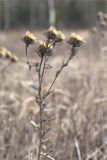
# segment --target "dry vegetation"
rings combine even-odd
[[[60,160],[101,160],[107,160],[107,149],[106,151],[107,143],[107,57],[106,52],[102,52],[101,48],[103,45],[99,42],[102,42],[102,38],[97,35],[92,35],[88,37],[86,46],[82,48],[79,54],[78,54],[64,71],[56,82],[55,87],[55,92],[49,97],[50,99],[47,110],[50,114],[52,112],[56,118],[53,124],[53,128],[48,136],[51,142],[47,147],[44,144],[43,148],[45,152],[49,148],[51,148],[51,143],[54,147],[55,145],[54,150],[51,154],[55,159]],[[31,86],[33,85],[32,77],[25,62],[23,57],[23,61],[16,64],[14,63],[9,66],[5,71],[6,72],[0,74],[0,160],[34,160],[35,158],[38,139],[35,128],[29,121],[29,115],[34,122],[38,122],[38,114],[39,110],[35,102],[34,90]],[[55,70],[57,69],[63,57],[60,53],[55,53],[55,55],[58,54],[58,56],[51,59],[51,64],[53,64]],[[46,76],[47,80],[45,81],[45,85],[49,84],[50,77],[51,79],[53,75],[48,72]],[[1,58],[0,63],[1,70],[6,64],[8,60],[4,61]],[[44,86],[44,90],[48,89]],[[14,42],[8,41],[12,44]],[[61,52],[60,47],[59,48],[59,52]],[[37,81],[36,76],[34,80]],[[9,40],[12,37],[8,37]],[[104,46],[102,49],[106,49]],[[16,47],[18,47],[18,42]],[[15,48],[13,45],[11,47]],[[24,52],[23,55],[24,58]]]

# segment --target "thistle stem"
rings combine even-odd
[[[39,69],[38,76],[39,82],[39,86],[38,95],[39,103],[38,103],[40,111],[39,116],[40,125],[39,128],[39,145],[38,156],[38,160],[42,159],[41,158],[42,143],[42,139],[43,127],[43,108],[42,110],[43,107],[42,106],[43,102],[41,93],[42,87],[42,79],[44,75],[45,63],[46,62],[42,60],[44,60],[44,56],[42,56],[41,59]],[[42,63],[43,65],[43,70],[42,67]]]
[[[66,66],[68,66],[69,63],[73,57],[76,53],[75,51],[75,47],[72,47],[70,55],[66,61],[65,63],[64,60],[59,70],[57,71],[55,76],[52,82],[50,87],[49,88],[47,92],[43,97],[44,100],[49,94],[55,82],[59,75]]]

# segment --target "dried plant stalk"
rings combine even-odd
[[[46,117],[44,121],[44,111],[46,107],[46,101],[47,97],[51,94],[53,86],[63,69],[68,66],[69,63],[77,52],[78,51],[78,47],[82,46],[85,41],[78,35],[74,33],[66,40],[65,41],[65,37],[62,32],[58,31],[53,27],[50,27],[45,33],[46,39],[45,41],[41,40],[39,40],[38,44],[36,47],[36,52],[39,56],[40,57],[40,61],[39,63],[35,63],[34,66],[36,69],[36,70],[38,77],[38,88],[36,88],[36,93],[37,93],[36,97],[36,101],[39,107],[39,128],[38,126],[39,134],[39,139],[38,152],[38,156],[37,160],[45,159],[47,158],[55,160],[54,159],[51,155],[49,155],[51,151],[47,152],[49,153],[43,153],[42,148],[43,144],[45,140],[44,138],[47,133],[51,130],[51,127],[49,125],[48,128],[44,128],[44,122],[52,121],[54,119],[52,118],[50,119]],[[62,65],[61,65],[59,70],[56,72],[54,77],[49,88],[48,89],[44,94],[43,92],[43,81],[45,73],[46,69],[47,71],[46,65],[48,64],[49,58],[49,57],[53,55],[54,47],[59,43],[63,43],[61,42],[64,41],[70,46],[68,47],[70,51],[68,58],[63,60]],[[22,40],[25,42],[26,46],[26,53],[27,63],[29,67],[30,72],[32,68],[31,62],[30,64],[28,54],[28,49],[29,45],[34,44],[36,38],[31,33],[27,31],[25,35],[23,36]],[[52,67],[48,68],[51,69],[51,68]]]

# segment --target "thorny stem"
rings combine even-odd
[[[39,104],[40,110],[40,127],[39,134],[40,138],[39,141],[39,145],[38,156],[38,160],[40,160],[41,151],[42,147],[42,132],[43,128],[42,130],[43,126],[43,125],[42,121],[43,123],[42,118],[42,103]]]
[[[38,97],[39,101],[38,104],[40,108],[40,116],[39,114],[40,118],[39,116],[40,120],[39,133],[40,138],[39,140],[39,144],[38,157],[38,160],[40,160],[41,155],[42,143],[42,132],[43,128],[42,130],[43,126],[42,121],[43,123],[42,116],[42,107],[41,92],[41,69],[43,61],[43,57],[44,58],[42,55],[40,65],[39,64],[38,78],[39,85],[38,92]],[[27,64],[29,67],[30,73],[31,71],[31,66],[29,62],[28,51],[27,53],[28,46],[26,43],[26,52]]]
[[[26,44],[25,51],[26,49],[26,56],[27,62],[26,62],[29,68],[30,73],[31,73],[32,81],[34,82],[33,76],[31,72],[32,67],[32,66],[29,61],[28,52],[28,46],[30,46]],[[36,86],[35,89],[37,90]]]
[[[46,63],[48,56],[45,55],[43,67],[41,78],[41,84],[42,82],[45,69]]]
[[[40,124],[39,129],[40,127],[39,134],[40,138],[39,141],[39,145],[38,156],[38,160],[42,159],[41,158],[42,143],[43,133],[43,99],[41,94],[41,90],[43,78],[45,70],[46,62],[47,62],[49,57],[46,55],[41,57],[41,62],[40,63],[38,75],[39,81],[39,87],[38,94],[39,104],[38,102],[40,109],[40,116],[39,114],[40,118],[39,116],[40,122]],[[47,40],[47,46],[49,42]],[[43,68],[42,66],[43,64]]]
[[[31,66],[29,62],[28,51],[28,45],[26,43],[26,52],[27,64],[29,68],[29,69],[31,73]],[[32,77],[32,79],[33,79],[33,78]]]
[[[28,45],[26,43],[26,52],[27,64],[29,64],[28,54],[27,49],[28,49]]]
[[[39,82],[38,97],[39,103],[38,103],[40,110],[39,118],[40,122],[39,131],[39,138],[40,136],[39,143],[38,158],[38,160],[40,160],[42,147],[42,139],[43,125],[43,112],[42,108],[44,108],[42,106],[43,102],[41,93],[42,81],[44,73],[45,67],[45,60],[43,63],[44,57],[43,55],[41,58],[41,62],[40,62],[38,74]],[[43,70],[42,67],[42,63],[43,65]],[[41,70],[42,68],[42,72]]]
[[[29,45],[27,43],[25,49],[26,47],[25,51],[26,49],[26,54],[27,62],[26,62],[29,68],[30,71],[30,73],[33,65],[31,65],[29,61],[28,50]],[[32,79],[33,79],[33,78],[32,77]]]
[[[45,55],[41,56],[41,58],[38,70],[38,84],[39,82],[38,86],[39,84],[38,89],[38,95],[36,96],[38,105],[39,105],[40,112],[39,113],[39,123],[40,121],[39,128],[39,141],[38,156],[37,160],[41,160],[42,147],[43,143],[41,142],[43,142],[43,138],[46,133],[50,130],[50,128],[45,131],[47,132],[43,132],[43,121],[44,123],[43,116],[43,103],[45,99],[51,92],[51,90],[55,82],[59,75],[62,71],[64,67],[66,67],[69,63],[71,59],[72,59],[76,52],[75,51],[75,47],[72,47],[71,50],[71,52],[67,60],[65,62],[64,60],[60,68],[56,73],[54,78],[46,94],[44,95],[42,95],[42,83],[45,71],[46,63],[48,60],[49,56]],[[29,62],[28,52],[27,54],[28,45],[26,45],[26,53],[27,63],[29,67],[30,72],[31,70],[31,66]],[[48,154],[46,154],[45,157],[46,158]],[[48,46],[48,42],[47,40],[47,44]]]
[[[38,95],[40,99],[41,102],[41,70],[43,61],[44,55],[43,57],[42,55],[41,60],[38,72],[39,85]]]
[[[49,56],[45,55],[44,60],[43,68],[41,76],[41,84],[42,82],[45,69],[46,63],[48,60]],[[49,43],[49,42],[47,39],[47,47]]]

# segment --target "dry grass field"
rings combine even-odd
[[[53,147],[51,155],[57,160],[107,160],[107,63],[106,38],[105,39],[104,44],[101,37],[91,34],[90,36],[89,31],[79,31],[83,37],[85,37],[87,42],[85,46],[82,47],[67,68],[66,67],[57,80],[54,86],[54,91],[49,97],[48,103],[47,113],[51,113],[57,118],[53,121],[53,125],[51,130],[48,134],[49,139],[51,143],[43,146],[44,153],[49,148]],[[20,61],[16,63],[11,64],[5,71],[0,73],[0,160],[36,160],[36,152],[38,141],[38,136],[37,132],[32,124],[29,122],[29,116],[35,123],[38,122],[38,115],[39,109],[35,101],[35,93],[33,88],[31,87],[37,80],[34,70],[32,71],[33,79],[30,73],[26,64],[24,45],[20,40],[20,38],[25,31],[12,31],[5,33],[0,33],[0,46],[4,46],[16,54],[20,57]],[[50,63],[53,67],[53,72],[47,71],[46,76],[45,74],[46,79],[44,82],[45,85],[44,90],[45,91],[47,87],[46,87],[50,82],[50,80],[62,61],[64,54],[67,54],[67,48],[60,48],[63,46],[58,46],[58,49],[50,60]],[[8,60],[0,59],[0,71],[8,62]],[[32,57],[38,60],[37,56],[33,53],[32,53],[31,60],[33,61]],[[63,31],[68,35],[71,31]],[[40,32],[33,32],[38,36]],[[31,48],[31,52],[33,52],[33,47]]]

